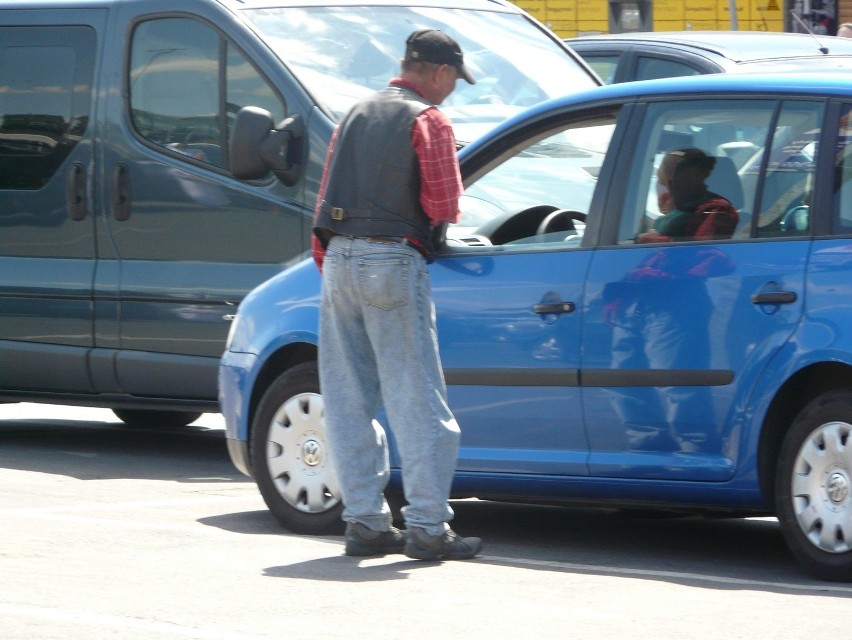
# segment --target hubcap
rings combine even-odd
[[[804,441],[795,460],[792,480],[792,495],[794,511],[801,530],[816,547],[823,551],[831,553],[844,553],[852,550],[852,503],[850,475],[852,471],[852,425],[842,422],[831,422],[818,427]]]
[[[339,486],[331,465],[325,435],[323,396],[313,393],[305,393],[292,397],[279,408],[272,420],[269,431],[267,446],[267,462],[270,475],[283,500],[298,510],[308,513],[323,513],[333,508],[340,503]]]

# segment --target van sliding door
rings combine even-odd
[[[93,77],[95,67],[97,32],[93,26],[83,26],[85,14],[102,21],[102,12],[74,12],[73,26],[60,26],[65,12],[57,11],[49,19],[58,25],[14,25],[32,12],[0,11],[0,103],[0,388],[25,394],[38,392],[93,391],[85,357],[93,345],[92,294],[95,248],[93,207],[91,201]]]

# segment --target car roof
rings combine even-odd
[[[795,57],[812,57],[818,59],[836,55],[852,55],[852,38],[843,38],[831,36],[815,36],[808,34],[748,31],[670,31],[666,32],[649,32],[580,36],[565,40],[571,46],[589,43],[598,45],[611,44],[622,46],[649,44],[675,47],[679,49],[721,57],[738,64]]]
[[[709,99],[715,94],[736,93],[753,94],[764,93],[784,97],[816,95],[843,98],[852,97],[852,69],[816,70],[807,72],[738,74],[707,74],[639,81],[609,85],[561,97],[542,104],[540,108],[544,110],[558,102],[567,104],[593,99],[607,99],[628,100],[632,98],[648,97],[661,98],[668,95],[699,96],[703,99]]]

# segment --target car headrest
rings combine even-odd
[[[717,156],[714,168],[706,182],[708,189],[713,192],[729,200],[734,207],[739,210],[744,206],[744,195],[741,182],[732,159],[725,156]]]

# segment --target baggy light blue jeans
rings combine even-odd
[[[368,239],[334,236],[329,243],[323,266],[319,346],[320,384],[325,403],[325,420],[332,461],[341,488],[345,522],[359,522],[374,530],[388,529],[392,516],[383,493],[389,479],[388,447],[384,429],[375,419],[383,406],[400,453],[405,496],[409,504],[402,510],[406,526],[423,528],[431,535],[441,535],[454,515],[448,500],[457,459],[460,431],[446,400],[446,388],[440,363],[430,280],[425,260],[415,248],[399,243],[376,242]]]

